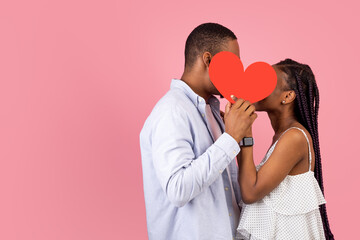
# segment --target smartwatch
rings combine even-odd
[[[244,137],[240,142],[240,146],[243,147],[253,146],[254,144],[254,139],[251,137]]]

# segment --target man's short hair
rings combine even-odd
[[[205,51],[210,52],[213,56],[217,53],[221,51],[225,43],[230,40],[236,40],[237,38],[233,32],[229,29],[219,24],[215,23],[205,23],[200,25],[193,30],[188,37],[186,41],[185,50],[185,67],[191,68],[196,60],[197,56],[202,55]]]

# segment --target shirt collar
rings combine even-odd
[[[183,80],[177,79],[172,79],[170,87],[172,89],[177,88],[183,91],[187,96],[193,103],[196,107],[203,104],[205,105],[206,104],[205,99],[200,96],[193,91]],[[220,112],[220,103],[218,99],[214,96],[212,94],[208,100],[209,105],[215,110],[218,112]]]

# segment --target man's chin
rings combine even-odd
[[[224,98],[224,96],[220,93],[218,91],[215,91],[211,93],[213,94],[211,95],[218,96],[221,98]]]

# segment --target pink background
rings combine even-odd
[[[287,57],[307,63],[312,67],[316,75],[321,94],[320,117],[320,132],[328,213],[333,231],[337,239],[352,239],[357,232],[359,168],[360,164],[357,157],[360,114],[358,104],[360,39],[359,26],[358,1],[230,1],[130,1],[100,1],[70,0],[56,1],[36,0],[32,1],[4,0],[0,3],[0,232],[0,240],[99,239],[147,239],[139,141],[139,133],[146,118],[157,101],[169,88],[171,77],[181,77],[184,63],[183,51],[186,38],[192,29],[201,23],[211,21],[221,23],[234,31],[239,40],[241,56],[245,67],[256,60],[274,63]],[[266,115],[262,114],[255,124],[256,156],[258,162],[270,144],[272,131]]]

